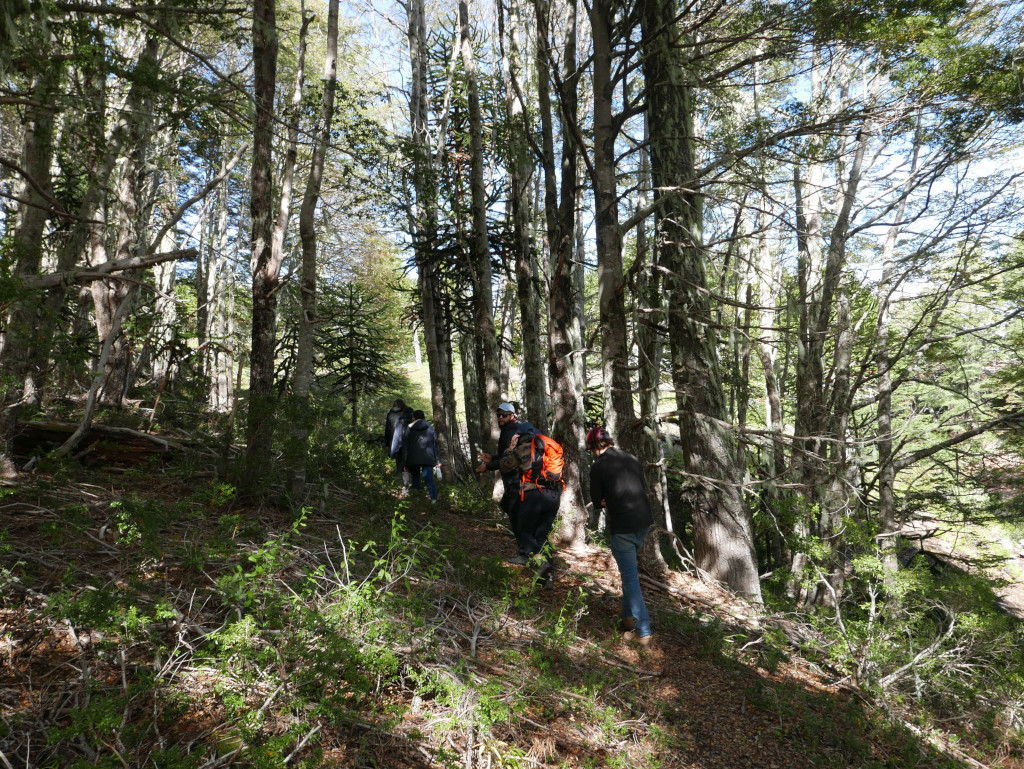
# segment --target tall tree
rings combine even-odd
[[[305,485],[310,425],[309,400],[314,368],[314,338],[317,319],[317,238],[315,223],[315,214],[322,186],[324,168],[333,120],[337,87],[337,61],[339,0],[330,0],[328,10],[326,47],[321,110],[314,130],[312,156],[308,178],[300,210],[299,221],[302,253],[300,295],[300,309],[297,356],[292,391],[294,410],[291,439],[293,460],[289,485],[292,493],[298,497]],[[357,414],[353,405],[353,420]]]
[[[562,538],[573,544],[584,543],[587,519],[583,496],[587,483],[580,448],[584,442],[583,382],[575,362],[582,357],[579,313],[582,303],[577,278],[582,271],[576,254],[577,184],[580,151],[574,130],[578,116],[577,7],[575,0],[569,0],[565,7],[562,69],[552,55],[551,6],[549,0],[535,0],[537,46],[536,51],[542,144],[541,150],[544,179],[544,205],[548,252],[551,264],[548,301],[549,327],[548,375],[550,379],[553,411],[552,435],[564,448],[566,490],[561,499]],[[556,94],[561,130],[561,164],[558,168],[555,150],[556,111],[552,107],[550,87],[553,80],[558,85]]]
[[[437,184],[432,143],[430,139],[428,108],[428,58],[425,3],[421,0],[408,0],[405,5],[408,23],[407,38],[412,73],[409,102],[411,135],[411,151],[413,156],[412,181],[415,199],[410,207],[410,224],[418,278],[418,287],[430,379],[433,424],[438,435],[444,464],[454,467],[464,463],[454,430],[454,411],[449,408],[454,405],[451,360],[448,354],[450,347],[441,300],[436,246],[438,226],[437,201]]]
[[[673,382],[675,386],[680,433],[688,476],[697,486],[692,498],[696,565],[713,578],[753,600],[760,600],[761,593],[756,561],[753,524],[742,493],[742,474],[736,466],[735,438],[727,422],[728,414],[718,361],[717,336],[711,312],[705,268],[706,256],[703,239],[704,201],[696,165],[695,124],[698,44],[682,36],[673,0],[648,0],[642,8],[643,56],[649,124],[652,180],[658,209],[658,245],[670,305],[668,319]]]
[[[245,476],[254,485],[266,478],[269,470],[274,431],[275,393],[274,389],[276,334],[276,313],[280,264],[273,259],[273,144],[278,51],[279,47],[276,14],[276,0],[255,0],[253,7],[252,49],[254,66],[253,135],[250,204],[252,292],[252,330],[246,459],[248,466]]]
[[[479,374],[485,395],[480,412],[481,425],[492,444],[497,441],[498,429],[494,412],[501,399],[498,369],[497,337],[494,322],[492,275],[487,227],[487,196],[484,180],[483,122],[480,103],[478,76],[472,41],[468,0],[459,0],[460,35],[460,51],[466,78],[470,137],[470,178],[472,233],[469,242],[469,250],[473,288],[473,313],[475,338],[481,349],[479,357],[482,364]]]
[[[531,230],[532,209],[531,180],[534,171],[527,134],[532,134],[529,116],[525,108],[521,73],[525,62],[520,51],[521,26],[524,9],[518,0],[512,0],[506,16],[504,5],[499,2],[498,15],[502,47],[502,64],[508,125],[508,163],[516,292],[518,296],[523,367],[524,397],[527,418],[542,432],[548,433],[547,415],[546,376],[541,344],[541,326],[536,257]]]
[[[603,379],[605,391],[605,419],[607,428],[626,449],[632,448],[635,415],[630,374],[629,350],[625,308],[622,237],[618,214],[619,200],[617,181],[616,142],[620,134],[621,117],[614,114],[614,89],[622,73],[612,73],[620,25],[616,24],[621,8],[617,0],[595,0],[590,13],[593,40],[592,73],[594,124],[594,144],[592,174],[594,193],[599,312],[601,326]]]
[[[639,222],[636,232],[636,256],[632,272],[636,277],[636,317],[634,323],[636,337],[640,423],[635,442],[635,453],[643,464],[654,520],[670,533],[674,529],[668,495],[665,453],[662,440],[658,434],[664,346],[662,332],[668,307],[667,297],[663,290],[659,252],[649,240],[646,222]],[[658,536],[645,539],[642,555],[646,565],[656,571],[664,571],[667,566],[662,556]],[[641,155],[637,206],[643,210],[650,202],[647,197],[650,186],[649,156],[646,152]],[[645,145],[647,127],[645,119]]]
[[[38,273],[43,260],[43,235],[54,199],[50,168],[53,160],[55,127],[58,111],[56,98],[62,75],[62,68],[55,63],[50,66],[42,66],[31,84],[32,102],[25,115],[21,166],[26,170],[16,226],[11,241],[15,278],[32,276]],[[26,404],[37,404],[42,400],[36,373],[40,368],[33,364],[34,336],[42,320],[39,316],[41,305],[39,292],[23,290],[15,299],[0,352],[3,374],[0,378],[0,477],[12,477],[18,474],[10,457],[10,445],[21,407]],[[45,49],[53,60],[57,60],[55,48],[51,45]]]

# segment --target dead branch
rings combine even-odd
[[[111,261],[85,269],[51,273],[38,276],[27,276],[20,279],[24,287],[31,288],[53,288],[65,283],[85,283],[104,278],[114,273],[137,269],[145,269],[169,261],[179,259],[195,259],[199,253],[195,247],[162,253],[130,257]]]

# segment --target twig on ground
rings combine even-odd
[[[308,742],[321,728],[322,724],[317,724],[307,733],[291,753],[285,758],[283,763],[286,765],[290,762],[293,757],[297,755]]]

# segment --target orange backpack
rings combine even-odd
[[[526,446],[521,444],[516,447],[517,452],[522,450],[522,477],[521,498],[525,491],[525,484],[532,483],[543,488],[564,488],[563,471],[564,466],[563,449],[560,444],[549,436],[534,432],[523,437],[530,437],[528,458],[525,451]]]

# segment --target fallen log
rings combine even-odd
[[[138,465],[153,457],[189,449],[188,442],[142,432],[132,428],[93,424],[75,456],[87,465],[103,464]],[[50,451],[61,445],[78,429],[79,425],[57,422],[26,422],[19,424],[13,447],[15,455],[25,457]]]

